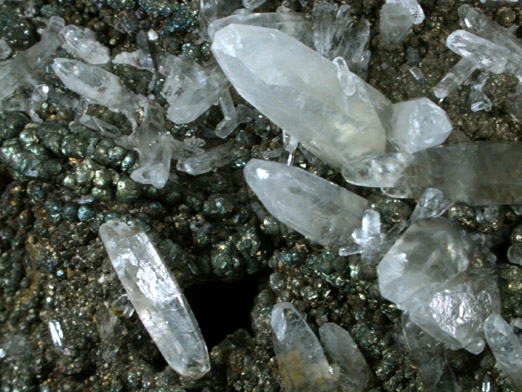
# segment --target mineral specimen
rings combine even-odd
[[[487,342],[495,357],[499,366],[512,383],[516,391],[522,388],[522,342],[519,337],[515,334],[510,326],[498,313],[494,313],[487,318],[484,324],[484,331]]]
[[[382,37],[392,45],[396,45],[403,41],[410,31],[411,27],[415,24],[421,24],[425,17],[423,10],[416,0],[386,0],[386,3],[382,6],[380,14],[380,22],[379,26]]]
[[[442,144],[447,138],[452,130],[450,120],[446,112],[427,98],[420,98],[391,105],[391,113],[387,128],[387,139],[398,151],[403,152],[412,153]]]
[[[373,157],[364,157],[343,166],[342,175],[349,182],[357,185],[386,188],[386,192],[397,197],[409,197],[418,198],[426,188],[434,187],[442,191],[448,199],[465,202],[474,205],[522,204],[522,178],[520,174],[522,166],[522,143],[507,144],[503,143],[470,142],[431,148],[412,154],[394,153]]]
[[[473,244],[464,231],[443,217],[418,221],[412,224],[396,242],[384,257],[378,266],[379,286],[382,295],[398,305],[398,307],[409,312],[412,320],[431,335],[441,340],[453,349],[464,348],[473,353],[480,353],[484,347],[482,332],[482,323],[490,313],[500,311],[500,301],[498,289],[494,278],[488,269],[468,269],[473,250]]]
[[[336,67],[317,53],[295,39],[277,30],[245,25],[230,25],[216,32],[211,48],[219,64],[239,94],[261,112],[283,129],[297,138],[307,149],[332,166],[338,168],[347,160],[366,155],[383,153],[385,146],[385,132],[375,108],[386,99],[379,92],[359,79],[357,92],[350,96],[345,95],[337,77]]]
[[[60,32],[64,40],[62,47],[71,55],[91,64],[104,64],[110,62],[109,49],[96,40],[95,33],[91,30],[86,28],[82,29],[74,25],[67,25]]]
[[[514,244],[509,247],[507,254],[507,257],[510,263],[517,264],[522,266],[522,244]]]
[[[137,35],[137,42],[138,50],[131,52],[122,52],[115,56],[112,60],[114,64],[126,64],[132,66],[136,68],[153,72],[155,71],[154,62],[151,53],[148,41],[147,33],[140,31]]]
[[[229,163],[231,158],[229,154],[231,146],[229,142],[187,157],[181,157],[178,161],[176,167],[177,170],[182,171],[195,176],[203,174],[219,168]]]
[[[247,183],[270,213],[275,217],[295,230],[312,240],[326,246],[343,245],[350,236],[353,230],[359,227],[364,211],[368,204],[367,200],[341,187],[299,168],[273,162],[251,159],[244,169],[245,178]]]
[[[449,73],[448,72],[435,87],[434,90],[434,95],[438,98],[443,99],[465,82],[477,68],[478,64],[463,57],[452,69]]]
[[[247,9],[252,10],[259,7],[260,6],[266,2],[266,0],[242,0],[243,4],[243,6]]]
[[[168,269],[145,233],[137,228],[129,226],[121,222],[104,223],[100,228],[99,233],[113,266],[141,320],[168,364],[177,372],[183,376],[196,379],[201,377],[209,371],[210,367],[208,352],[205,343],[193,314],[176,280]]]
[[[12,51],[8,44],[4,39],[0,39],[0,60],[4,60],[8,58],[11,55]]]

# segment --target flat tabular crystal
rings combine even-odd
[[[397,197],[408,197],[417,198],[428,188],[438,188],[449,199],[475,205],[522,204],[522,143],[504,143],[470,142],[431,148],[411,154],[400,153],[390,154],[374,157],[364,157],[343,166],[343,176],[348,182],[362,186],[389,188],[386,192]]]
[[[168,269],[145,233],[139,229],[131,227],[121,222],[104,223],[100,228],[99,233],[113,266],[141,320],[168,364],[180,375],[196,379],[201,377],[209,371],[210,367],[208,352],[206,345],[193,314],[176,280]]]
[[[359,228],[364,211],[367,207],[367,200],[341,187],[299,168],[268,161],[251,159],[244,169],[246,181],[268,211],[278,219],[300,233],[312,240],[326,246],[339,246],[345,244],[354,229]]]
[[[219,64],[240,95],[271,120],[298,139],[307,149],[332,166],[338,168],[346,161],[359,156],[383,153],[385,146],[385,132],[378,115],[376,107],[386,100],[379,92],[360,79],[360,88],[351,96],[345,95],[338,79],[336,67],[320,55],[295,39],[277,30],[245,25],[230,25],[216,32],[211,49]]]

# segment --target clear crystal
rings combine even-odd
[[[427,188],[425,192],[421,195],[413,212],[410,218],[412,222],[423,219],[430,218],[436,218],[441,216],[450,208],[453,203],[449,200],[445,199],[444,195],[440,190],[433,188]]]
[[[103,223],[99,232],[113,266],[142,322],[165,359],[172,368],[182,376],[197,379],[206,374],[210,369],[209,355],[205,343],[193,314],[176,280],[163,261],[145,233],[136,227],[131,227],[121,222]]]
[[[516,264],[522,266],[522,244],[514,244],[509,247],[507,254],[507,257],[510,263]]]
[[[489,77],[487,73],[483,73],[471,86],[471,90],[469,95],[469,99],[471,111],[475,112],[484,110],[488,112],[492,109],[493,105],[492,100],[482,91],[488,78]]]
[[[336,68],[331,62],[293,38],[276,30],[244,25],[230,25],[215,33],[212,50],[221,67],[239,94],[262,113],[283,129],[291,134],[310,151],[333,167],[340,167],[345,161],[358,156],[382,153],[385,146],[385,134],[377,111],[382,103],[388,100],[362,80],[358,80],[360,87],[354,95],[346,97],[338,80]]]
[[[217,169],[229,163],[230,161],[230,155],[231,143],[226,143],[209,149],[185,158],[180,158],[177,163],[176,170],[185,172],[194,176],[203,174]]]
[[[67,25],[59,32],[63,38],[64,42],[62,46],[69,54],[91,64],[104,64],[110,61],[109,49],[96,40],[95,33],[91,30],[87,28],[80,28],[74,25]]]
[[[147,33],[143,31],[140,31],[137,36],[137,40],[138,50],[131,52],[122,52],[115,56],[112,60],[114,64],[126,64],[138,69],[146,70],[151,72],[155,72],[154,62],[152,56],[149,45]]]
[[[302,169],[272,162],[253,159],[245,167],[244,172],[247,183],[270,213],[279,220],[310,239],[323,245],[343,245],[349,237],[352,231],[360,225],[363,213],[367,205],[367,200],[351,192]]]
[[[387,0],[385,4],[382,7],[380,13],[380,22],[379,26],[382,37],[392,45],[396,45],[403,41],[409,33],[412,25],[421,23],[424,19],[424,13],[421,7],[416,0]]]
[[[446,112],[427,98],[419,98],[391,105],[391,115],[389,120],[387,137],[389,141],[396,147],[398,151],[412,153],[442,144],[447,138],[453,129],[449,118]]]
[[[442,99],[446,97],[452,92],[454,91],[468,79],[476,68],[477,68],[478,64],[463,57],[441,80],[434,88],[434,94],[437,98]]]

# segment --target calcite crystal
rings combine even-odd
[[[392,153],[374,157],[364,157],[343,166],[342,172],[345,179],[354,185],[385,188],[386,193],[398,197],[409,197],[418,198],[426,188],[438,188],[448,199],[465,202],[472,205],[522,204],[522,143],[504,143],[470,142],[431,148],[411,154],[399,153]]]
[[[329,61],[297,40],[277,30],[253,26],[231,24],[215,33],[211,49],[219,64],[228,78],[240,95],[271,120],[292,135],[310,151],[327,163],[336,168],[340,168],[344,162],[360,156],[383,153],[385,146],[385,132],[375,107],[387,99],[360,79],[357,90],[352,96],[345,95],[338,79],[336,67]]]
[[[177,372],[183,376],[196,379],[201,377],[209,371],[210,367],[209,357],[206,345],[194,316],[186,299],[176,280],[165,264],[145,233],[141,230],[121,222],[112,222],[101,225],[99,232],[113,266],[126,291],[128,296],[141,320],[168,364]]]
[[[312,240],[326,246],[336,246],[343,245],[350,236],[353,230],[359,227],[364,212],[368,204],[367,200],[347,190],[302,169],[274,162],[252,159],[246,166],[244,170],[246,182],[272,215],[295,230]]]
[[[453,129],[449,118],[446,112],[427,98],[419,98],[391,105],[391,113],[388,123],[387,139],[398,151],[403,152],[412,153],[442,144],[447,138]]]
[[[522,341],[514,332],[510,326],[497,312],[488,317],[484,324],[484,331],[487,342],[496,359],[499,366],[512,383],[516,391],[522,389]]]
[[[484,347],[482,324],[488,315],[500,309],[500,299],[494,276],[486,269],[468,269],[474,250],[474,245],[463,230],[444,218],[433,218],[414,222],[395,243],[383,258],[378,267],[378,277],[380,292],[387,299],[397,304],[399,308],[409,311],[412,320],[431,335],[441,340],[454,349],[464,348],[476,354],[482,351]]]

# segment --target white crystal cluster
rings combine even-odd
[[[380,22],[379,26],[382,38],[392,45],[396,45],[402,42],[409,33],[413,25],[419,24],[423,22],[425,18],[424,12],[417,0],[386,0],[386,3],[382,7],[380,13]]]
[[[309,391],[324,392],[338,391],[349,392],[360,392],[364,391],[372,375],[370,370],[363,356],[348,331],[333,323],[325,323],[319,328],[320,342],[303,317],[292,304],[284,302],[275,305],[272,311],[271,320],[274,347],[284,385],[287,392]]]

